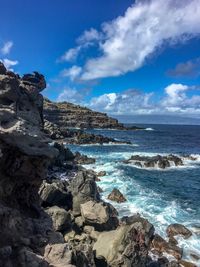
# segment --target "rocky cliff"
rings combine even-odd
[[[126,129],[123,125],[118,122],[118,120],[110,117],[105,113],[97,112],[87,108],[81,106],[66,102],[59,103],[53,102],[47,99],[45,99],[44,104],[44,117],[49,121],[58,125],[61,129],[64,128],[87,128],[85,129],[92,128],[101,128],[122,129]]]
[[[188,238],[193,234],[189,230],[180,225],[171,225],[167,230],[167,234],[173,238],[172,244],[155,235],[153,225],[138,215],[119,219],[116,209],[109,203],[102,200],[100,196],[100,190],[97,186],[98,175],[92,170],[86,170],[80,164],[94,162],[94,159],[76,153],[75,155],[67,148],[60,144],[56,143],[49,145],[52,140],[47,138],[44,132],[43,107],[43,98],[40,92],[44,89],[46,84],[43,76],[36,72],[20,77],[14,73],[6,70],[0,62],[0,267],[107,267],[151,267],[155,266],[166,267],[194,266],[196,265],[181,265],[177,262],[170,262],[162,254],[166,252],[171,254],[181,263],[188,263],[180,260],[182,256],[182,250],[174,242],[174,236],[181,234]],[[114,191],[111,199],[118,201],[122,197],[120,192]],[[148,253],[154,249],[159,260],[152,260]]]

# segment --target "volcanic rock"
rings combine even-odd
[[[109,194],[107,198],[112,201],[114,201],[118,203],[126,202],[126,199],[123,195],[118,189],[114,188],[110,194]]]

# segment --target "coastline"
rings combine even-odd
[[[71,150],[56,142],[50,146],[51,140],[44,130],[43,105],[43,99],[41,92],[46,86],[44,76],[36,72],[32,74],[27,74],[22,77],[8,70],[0,63],[0,84],[2,91],[0,95],[1,105],[0,152],[0,188],[2,193],[0,197],[0,214],[1,224],[0,231],[2,238],[0,242],[0,265],[12,267],[52,266],[56,267],[109,266],[132,266],[143,267],[158,266],[162,267],[197,266],[182,259],[183,250],[177,246],[173,237],[180,233],[187,239],[191,234],[189,230],[183,226],[171,225],[168,231],[168,235],[172,240],[167,241],[158,236],[153,225],[146,219],[137,214],[120,218],[114,206],[100,197],[100,189],[97,184],[102,174],[86,169],[81,165],[93,162],[96,160],[80,154],[73,154]],[[168,260],[165,256],[166,251],[174,256],[176,260]],[[151,257],[152,247],[156,252],[157,257]]]

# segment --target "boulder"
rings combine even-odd
[[[179,224],[172,224],[168,226],[166,231],[168,236],[171,237],[173,237],[177,235],[182,235],[185,239],[189,238],[192,234],[192,232],[187,228],[183,225]]]
[[[45,210],[47,214],[51,217],[53,223],[53,227],[55,231],[65,231],[71,227],[72,220],[71,215],[71,214],[64,209],[62,208],[57,207],[56,205]]]
[[[43,206],[46,207],[54,206],[65,207],[67,210],[72,208],[72,196],[67,187],[68,187],[68,183],[65,181],[58,180],[51,183],[44,181],[43,182],[39,189],[39,195],[41,199],[42,203]]]
[[[81,205],[81,214],[84,220],[84,223],[90,225],[94,226],[97,231],[110,230],[115,229],[118,225],[118,223],[117,212],[113,206],[108,203],[102,202],[89,201]]]
[[[184,260],[182,260],[178,263],[180,263],[180,266],[185,267],[199,267],[195,264]]]
[[[106,175],[106,171],[101,171],[97,173],[97,176],[101,177]]]
[[[107,198],[112,201],[114,201],[118,203],[126,202],[127,201],[125,197],[123,195],[118,189],[114,188],[110,194],[109,194]]]
[[[71,250],[70,249],[68,244],[54,244],[52,245],[47,245],[45,249],[44,258],[49,264],[50,266],[57,267],[70,267],[74,266],[74,267],[76,266],[72,265],[72,260],[73,254]]]
[[[95,163],[96,159],[95,161],[95,158],[88,157],[87,155],[84,155],[78,152],[76,152],[75,155],[75,162],[78,164],[91,164]]]
[[[135,217],[132,224],[124,224],[120,226],[115,230],[100,233],[98,238],[93,247],[94,252],[97,259],[105,259],[109,267],[110,266],[122,266],[126,267],[130,266],[141,267],[146,267],[149,261],[148,252],[150,245],[154,232],[154,227],[146,220],[140,217]]]
[[[73,197],[73,213],[76,217],[77,216],[81,214],[80,205],[85,203],[90,200],[98,201],[100,200],[100,196],[95,181],[95,175],[85,170],[80,170],[76,175],[70,182],[69,190],[70,190]]]
[[[153,239],[152,242],[152,248],[156,251],[160,253],[162,253],[164,252],[173,256],[177,259],[180,260],[182,258],[183,250],[177,246],[169,243],[162,238],[162,237],[157,234],[156,234]]]
[[[53,163],[55,165],[61,167],[67,162],[65,161],[70,161],[74,160],[75,156],[74,155],[70,150],[70,149],[64,146],[63,143],[54,142],[54,145],[53,145],[59,152],[58,156],[55,159]]]

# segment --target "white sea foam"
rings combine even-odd
[[[154,129],[152,128],[147,128],[144,130],[149,131],[154,131]]]
[[[98,185],[103,189],[102,198],[106,201],[110,202],[107,197],[114,187],[118,188],[124,195],[128,201],[120,204],[113,202],[112,203],[118,211],[120,217],[127,216],[138,213],[149,220],[155,227],[156,233],[160,234],[164,238],[166,238],[166,227],[172,223],[182,223],[192,231],[193,235],[188,239],[184,239],[180,237],[177,238],[180,247],[184,248],[184,253],[183,258],[193,263],[195,259],[191,257],[191,254],[199,255],[200,247],[200,229],[194,227],[194,225],[200,225],[200,221],[191,218],[191,209],[182,209],[180,205],[176,201],[164,200],[162,195],[150,189],[145,187],[134,179],[134,171],[132,176],[128,177],[123,168],[121,168],[123,159],[129,159],[133,155],[150,156],[150,157],[158,155],[158,153],[153,153],[140,152],[134,151],[136,152],[111,152],[98,155],[96,164],[86,165],[86,168],[91,168],[96,171],[106,171],[106,175],[102,177]],[[177,167],[173,166],[171,168],[181,169],[195,167],[200,163],[200,154],[190,155],[190,157],[195,157],[195,161],[190,158],[182,158],[186,166]],[[160,155],[164,156],[169,155],[166,153],[159,153]],[[194,263],[198,266],[200,266],[200,261]],[[172,256],[165,254],[170,260]],[[89,156],[97,156],[91,153]]]

